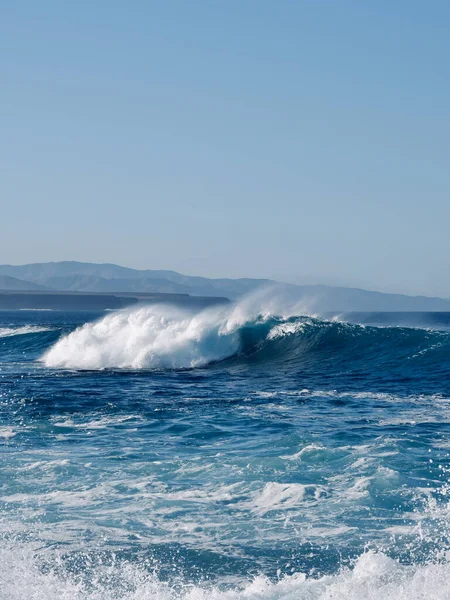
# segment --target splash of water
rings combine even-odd
[[[60,560],[52,566],[39,561],[38,555],[28,547],[20,544],[0,550],[0,600],[22,600],[29,597],[39,600],[243,600],[407,600],[423,598],[429,600],[449,600],[449,588],[450,566],[447,562],[424,565],[405,566],[381,553],[370,551],[363,554],[357,559],[353,568],[344,568],[337,574],[316,578],[299,573],[273,581],[264,576],[230,585],[217,584],[201,585],[163,582],[153,573],[144,567],[124,561],[114,561],[108,565],[94,559],[88,572],[82,574],[68,572]]]

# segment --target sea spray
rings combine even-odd
[[[13,545],[9,544],[0,551],[0,600],[22,600],[26,598],[37,600],[414,600],[449,600],[450,564],[438,563],[416,566],[403,565],[381,553],[370,551],[363,553],[355,562],[353,568],[343,568],[336,575],[317,577],[302,572],[272,580],[262,575],[257,576],[252,580],[242,580],[233,584],[183,584],[182,580],[171,584],[158,578],[157,574],[151,571],[149,564],[141,565],[118,559],[106,561],[100,557],[91,557],[82,573],[66,571],[62,559],[55,555],[56,563],[52,566],[48,558],[39,558],[39,552],[20,543]]]
[[[138,308],[110,313],[98,321],[86,324],[61,339],[43,356],[45,366],[88,369],[123,368],[139,369],[146,368],[190,368],[202,366],[232,356],[241,350],[240,330],[247,324],[255,325],[269,321],[274,314],[288,316],[302,313],[297,305],[268,289],[249,296],[238,303],[225,307],[211,308],[196,313],[166,304],[142,306]]]
[[[98,369],[114,367],[136,369],[147,368],[189,368],[201,366],[234,354],[239,350],[239,339],[235,330],[220,312],[209,311],[193,314],[171,307],[156,305],[128,311],[110,313],[98,322],[86,324],[60,340],[45,354],[43,359],[47,367],[59,367]]]

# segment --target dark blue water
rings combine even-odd
[[[119,599],[225,598],[450,598],[449,538],[450,314],[362,314],[341,316],[339,320],[249,312],[240,307],[192,315],[167,307],[147,307],[127,313],[0,312],[0,599],[30,598]]]

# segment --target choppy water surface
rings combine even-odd
[[[449,535],[450,315],[349,315],[325,319],[232,307],[193,315],[162,305],[117,313],[2,312],[0,320],[0,598],[127,600],[189,598],[300,598],[450,598]]]

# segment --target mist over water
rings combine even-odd
[[[0,598],[125,600],[145,599],[322,599],[449,598],[449,549],[450,317],[446,314],[407,314],[313,315],[307,306],[296,306],[266,293],[238,304],[195,313],[161,305],[111,313],[0,312]]]

